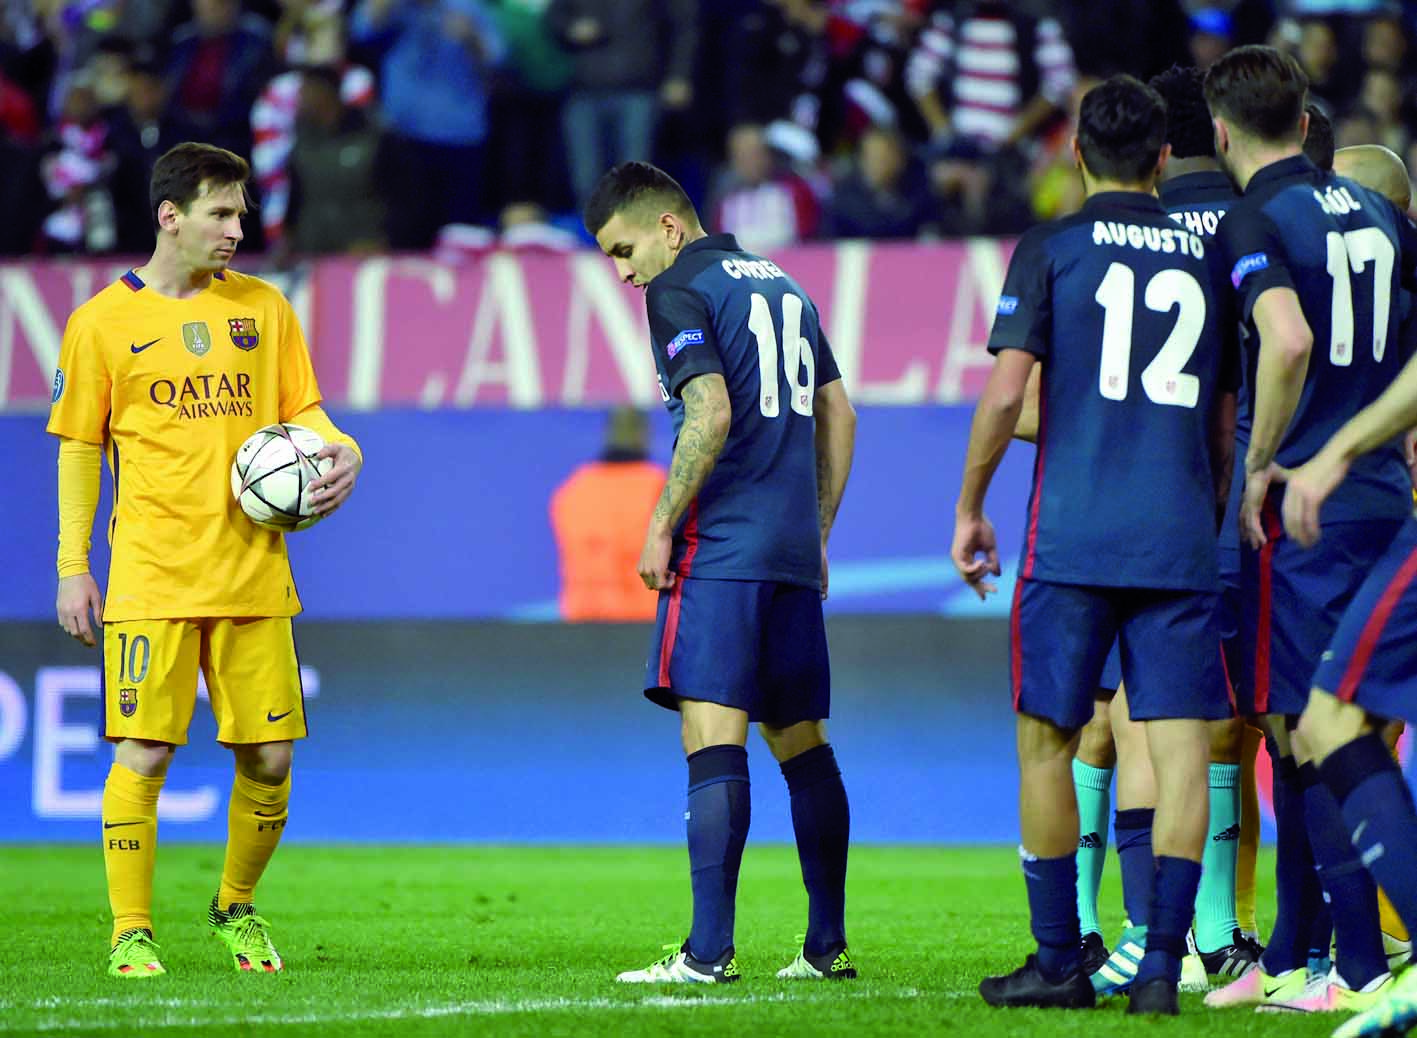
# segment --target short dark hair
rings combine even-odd
[[[1333,124],[1329,117],[1317,104],[1311,102],[1305,105],[1305,112],[1309,118],[1307,132],[1303,145],[1303,152],[1319,169],[1330,172],[1334,167],[1335,151],[1335,138]]]
[[[1308,77],[1294,57],[1273,47],[1248,44],[1228,52],[1213,65],[1206,76],[1204,86],[1206,100],[1212,113],[1233,122],[1239,130],[1268,142],[1287,142],[1297,138],[1309,86]]]
[[[583,221],[587,231],[595,236],[617,212],[650,203],[661,211],[671,211],[687,219],[697,220],[697,214],[691,201],[680,185],[668,174],[650,163],[639,161],[627,161],[614,166],[601,177],[585,206]]]
[[[185,142],[175,146],[162,155],[155,164],[150,182],[149,199],[154,228],[160,229],[158,212],[163,201],[169,201],[185,212],[200,193],[203,184],[209,183],[213,188],[240,184],[249,208],[251,202],[245,188],[251,170],[246,160],[232,152],[212,145],[196,142]]]
[[[1166,108],[1161,96],[1153,89],[1130,75],[1116,75],[1088,91],[1081,101],[1078,123],[1078,142],[1086,168],[1093,176],[1128,183],[1141,183],[1153,173],[1166,140]]]
[[[1211,158],[1215,155],[1213,126],[1203,91],[1204,74],[1199,68],[1174,65],[1170,69],[1152,78],[1148,83],[1162,98],[1165,104],[1167,125],[1166,140],[1171,146],[1173,157],[1178,159],[1195,158]]]

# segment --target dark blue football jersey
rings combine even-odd
[[[1160,200],[1174,221],[1209,241],[1214,238],[1226,213],[1238,200],[1239,196],[1231,179],[1219,170],[1188,173],[1163,181],[1159,187]],[[1237,518],[1243,490],[1243,459],[1248,446],[1250,424],[1248,395],[1242,382],[1237,403],[1236,434],[1236,469],[1232,476],[1226,521],[1220,526],[1219,541],[1221,551],[1232,557],[1238,554],[1240,547],[1239,528]]]
[[[1078,214],[1028,231],[1013,253],[989,343],[990,352],[1013,348],[1035,353],[1042,365],[1037,451],[1020,574],[1025,577],[1069,584],[1205,591],[1218,588],[1215,481],[1211,465],[1210,434],[1214,409],[1222,393],[1235,390],[1238,372],[1231,296],[1210,244],[1176,224],[1155,197],[1133,192],[1107,192],[1091,196]]]
[[[670,566],[680,575],[716,579],[745,579],[820,587],[820,541],[813,407],[815,388],[841,378],[814,304],[797,283],[772,262],[742,250],[732,235],[720,234],[697,240],[684,248],[672,265],[647,285],[646,300],[654,356],[663,395],[679,436],[685,416],[681,390],[695,376],[716,372],[724,376],[732,408],[731,430],[716,464],[677,532]]]
[[[1208,240],[1214,237],[1225,214],[1238,198],[1233,184],[1226,174],[1218,170],[1185,173],[1164,181],[1159,186],[1160,201],[1172,219],[1191,232]]]
[[[1417,262],[1417,230],[1386,198],[1348,179],[1320,171],[1303,155],[1269,164],[1252,177],[1241,200],[1227,213],[1219,234],[1245,326],[1245,378],[1252,387],[1260,345],[1253,321],[1254,302],[1269,288],[1293,288],[1314,337],[1301,399],[1276,455],[1279,464],[1292,467],[1310,459],[1345,422],[1379,396],[1400,370],[1404,352],[1400,337],[1403,289],[1412,290]],[[1411,511],[1411,482],[1404,467],[1400,439],[1354,461],[1345,480],[1324,505],[1323,520],[1329,522],[1402,517]]]

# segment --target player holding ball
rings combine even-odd
[[[327,517],[350,496],[362,463],[358,447],[325,416],[307,346],[292,307],[275,286],[227,269],[242,237],[249,165],[230,151],[184,142],[157,160],[149,190],[157,242],[152,257],[73,311],[63,337],[47,431],[60,437],[57,619],[67,633],[89,647],[102,623],[104,735],[116,748],[102,798],[103,849],[113,921],[110,975],[137,979],[164,974],[151,911],[159,794],[176,747],[186,742],[201,668],[218,725],[218,741],[233,750],[235,765],[224,866],[206,921],[241,971],[275,973],[284,967],[252,898],[286,824],[293,742],[308,732],[290,619],[301,610],[281,532],[248,521],[231,492],[232,458],[248,436],[263,426],[290,421],[314,431],[326,443],[316,455],[328,469],[305,488],[312,511]],[[89,570],[88,548],[99,495],[100,451],[106,452],[115,488],[107,601]]]

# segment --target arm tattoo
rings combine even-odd
[[[676,443],[667,480],[654,512],[654,521],[672,527],[678,522],[709,476],[725,443],[731,417],[729,400],[719,380],[710,376],[692,379],[682,388],[681,395],[685,408],[685,419]]]

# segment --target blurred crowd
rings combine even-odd
[[[286,257],[392,249],[437,249],[449,256],[499,243],[566,249],[581,240],[577,210],[606,166],[631,157],[653,160],[677,176],[700,205],[710,229],[735,232],[747,248],[765,250],[816,238],[919,239],[1012,232],[1075,209],[1082,197],[1068,145],[1071,110],[1089,84],[1119,71],[1146,78],[1176,63],[1206,66],[1233,45],[1263,41],[1291,49],[1312,78],[1314,98],[1334,119],[1338,145],[1381,142],[1417,168],[1414,22],[1402,5],[1378,0],[352,0],[0,0],[0,254],[138,254],[153,245],[147,183],[153,161],[172,144],[193,138],[227,147],[252,161],[255,209],[244,246]]]

